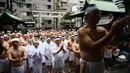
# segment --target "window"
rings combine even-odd
[[[81,10],[83,7],[80,7]]]
[[[51,9],[51,5],[47,5],[47,8],[50,9]]]
[[[27,6],[27,8],[31,8],[31,4],[27,4],[26,8]]]
[[[51,0],[48,0],[48,2],[51,2]]]
[[[27,12],[27,16],[31,16],[33,14],[31,12]]]
[[[52,20],[48,20],[48,24],[51,24],[52,22]]]
[[[83,1],[80,1],[80,3],[83,3]]]

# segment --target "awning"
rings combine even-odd
[[[21,19],[15,16],[9,12],[7,11],[3,12],[0,16],[0,24],[6,24],[15,22],[16,23],[24,23],[24,20]]]
[[[87,8],[87,6],[90,4],[96,4],[97,8],[102,11],[113,12],[119,12],[124,13],[125,11],[125,7],[122,0],[117,0],[113,1],[111,0],[112,1],[106,0],[86,0],[86,1],[82,9],[80,10],[83,11]]]
[[[100,19],[98,24],[96,25],[100,25],[103,26],[108,24],[112,22],[114,18],[114,16],[107,15],[109,16],[102,16],[101,19]]]

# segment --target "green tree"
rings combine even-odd
[[[62,17],[62,23],[64,23],[65,25],[67,19],[68,20],[70,21],[71,28],[73,26],[71,14],[72,13],[68,12]],[[68,22],[67,21],[67,23],[68,23]]]
[[[68,12],[63,16],[63,19],[67,20],[71,20],[72,18],[71,19],[71,14],[72,13]]]

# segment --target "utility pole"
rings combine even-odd
[[[6,5],[7,5],[6,9],[9,9],[9,0],[6,0]]]
[[[6,5],[7,5],[6,9],[10,10],[12,13],[12,1],[14,0],[6,0]]]
[[[130,15],[130,8],[129,10],[130,7],[129,3],[130,5],[130,0],[124,0],[124,3],[127,16],[128,15]]]
[[[10,0],[10,10],[12,13],[12,0]]]

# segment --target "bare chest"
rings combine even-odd
[[[11,53],[12,57],[15,58],[19,58],[23,56],[23,51],[19,50],[13,50]]]
[[[86,34],[94,41],[96,41],[100,39],[105,36],[105,35],[102,30],[96,29],[98,30],[93,31],[89,30],[85,30],[85,34]]]
[[[79,50],[79,44],[75,44],[76,51],[77,50]]]

